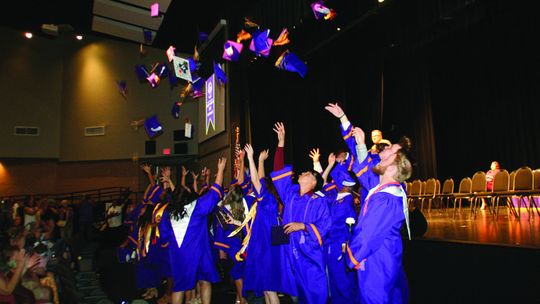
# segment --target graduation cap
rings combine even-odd
[[[225,73],[221,67],[219,63],[215,63],[214,61],[214,73],[216,77],[222,84],[226,84],[227,80],[227,77]]]
[[[261,55],[266,57],[269,55],[271,47],[272,47],[273,40],[269,37],[270,31],[268,28],[267,30],[261,31],[258,30],[253,33],[253,37],[250,44],[250,50],[255,52],[257,55]]]
[[[143,38],[145,43],[147,44],[151,44],[153,39],[153,35],[151,30],[145,29],[143,29]]]
[[[155,72],[160,79],[162,79],[168,76],[169,74],[169,69],[167,65],[163,63],[160,63],[155,70]]]
[[[152,17],[158,17],[159,15],[159,3],[157,2],[155,3],[150,6],[151,16]]]
[[[158,86],[160,81],[160,77],[155,73],[153,71],[153,73],[149,75],[146,79],[147,79],[152,88],[154,88]]]
[[[235,41],[239,43],[245,40],[248,40],[252,38],[252,35],[248,32],[244,30],[241,30],[237,35],[237,40]]]
[[[236,62],[238,59],[242,51],[243,47],[242,43],[240,43],[229,40],[229,41],[225,42],[224,47],[224,51],[222,57],[223,59]]]
[[[277,39],[273,42],[273,45],[276,46],[286,45],[286,44],[290,43],[290,41],[288,37],[289,33],[287,29],[288,28],[284,28]]]
[[[344,186],[348,186],[350,187],[355,186],[356,182],[352,177],[347,170],[347,166],[342,164],[337,164],[331,172],[330,174],[339,190],[341,190]]]
[[[192,83],[193,88],[193,92],[192,96],[193,98],[197,98],[203,96],[203,95],[202,91],[204,86],[204,82],[203,78],[197,76],[197,77]]]
[[[191,60],[185,59],[174,55],[173,59],[173,63],[175,74],[178,78],[183,79],[189,82],[193,81],[192,80],[192,68],[195,66],[189,61]]]
[[[303,79],[307,71],[307,67],[304,62],[301,61],[298,57],[288,50],[287,50],[276,60],[275,66],[280,69],[293,72],[297,72]]]
[[[144,65],[137,65],[135,68],[136,73],[139,80],[141,82],[145,81],[150,75],[150,74],[147,70],[146,66]]]
[[[177,119],[179,118],[180,110],[181,104],[182,106],[182,102],[174,102],[171,110],[172,116]]]
[[[316,19],[319,20],[323,18],[326,20],[330,20],[334,18],[335,16],[335,12],[331,9],[325,6],[322,0],[317,0],[319,1],[314,2],[310,5]]]
[[[144,126],[147,133],[150,138],[153,138],[159,135],[163,132],[163,128],[162,126],[159,122],[156,115],[155,115],[146,119],[144,123]]]
[[[166,52],[168,59],[169,62],[173,61],[173,59],[175,55],[175,47],[171,46],[170,45]]]
[[[128,90],[127,89],[127,82],[124,80],[119,80],[121,81],[117,81],[117,86],[120,93],[123,97],[127,99]]]

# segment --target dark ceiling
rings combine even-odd
[[[247,8],[245,3],[252,3],[256,1],[238,0],[204,1],[192,1],[172,0],[151,46],[164,49],[173,43],[180,52],[192,52],[199,32],[210,33],[220,19],[240,18]],[[11,1],[3,6],[5,15],[0,21],[0,26],[11,28],[23,31],[31,31],[35,34],[42,35],[41,24],[69,25],[77,32],[108,37],[112,39],[123,39],[92,31],[92,23],[94,0],[55,0],[51,1],[39,0],[30,0],[28,1]],[[122,1],[113,1],[122,4]]]

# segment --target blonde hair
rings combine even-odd
[[[400,182],[401,183],[408,179],[412,174],[412,166],[409,160],[403,151],[399,150],[397,151],[394,163],[395,164],[397,169],[395,177],[396,181]]]

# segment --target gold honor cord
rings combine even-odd
[[[245,226],[247,231],[247,235],[246,236],[242,242],[242,248],[236,253],[235,257],[237,261],[243,261],[243,258],[241,256],[245,251],[249,242],[251,235],[251,230],[252,232],[251,226],[256,216],[256,210],[258,203],[261,199],[257,199],[257,200],[252,206],[248,214],[242,224],[232,232],[230,233],[228,237],[232,237],[239,233]],[[251,225],[247,224],[251,221]]]

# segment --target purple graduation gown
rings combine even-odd
[[[243,289],[246,291],[253,291],[258,294],[264,291],[283,291],[281,285],[283,272],[278,269],[281,265],[280,246],[272,246],[271,241],[271,227],[278,225],[278,203],[272,194],[267,190],[265,180],[261,178],[261,191],[257,195],[256,215],[251,226],[251,234],[246,251],[247,257],[246,256],[245,276]]]
[[[346,218],[352,218],[356,221],[357,216],[354,207],[354,199],[351,193],[337,193],[337,186],[333,183],[329,183],[322,189],[328,198],[330,214],[332,219],[332,225],[325,242],[325,251],[330,291],[331,304],[347,304],[354,303],[357,298],[358,289],[357,276],[356,271],[348,269],[346,263],[344,249],[343,245],[349,241],[351,234],[349,227],[346,223]]]
[[[300,195],[300,185],[292,183],[292,166],[286,166],[282,169],[271,173],[272,180],[279,195],[284,205],[283,216],[283,224],[294,222],[300,222],[305,224],[305,231],[297,231],[290,234],[290,244],[282,246],[283,255],[287,279],[283,286],[291,295],[295,295],[294,290],[295,286],[300,303],[319,304],[326,304],[328,297],[328,286],[323,248],[323,241],[332,225],[326,197],[321,192]],[[294,282],[292,286],[287,286],[288,282]]]
[[[404,191],[398,183],[390,183],[384,185],[380,185],[370,191],[364,205],[360,211],[359,220],[347,249],[347,262],[350,267],[357,269],[360,297],[360,303],[408,303],[408,287],[402,263],[402,241],[400,231],[402,225],[405,220],[403,198],[407,199]]]
[[[211,246],[207,218],[223,195],[223,190],[219,185],[213,184],[206,193],[189,204],[185,206],[186,214],[183,218],[177,220],[171,217],[167,210],[165,210],[159,225],[160,239],[162,243],[168,244],[169,252],[169,257],[173,281],[173,292],[185,291],[195,288],[197,281],[202,280],[214,283],[219,281],[220,277],[216,267]]]

